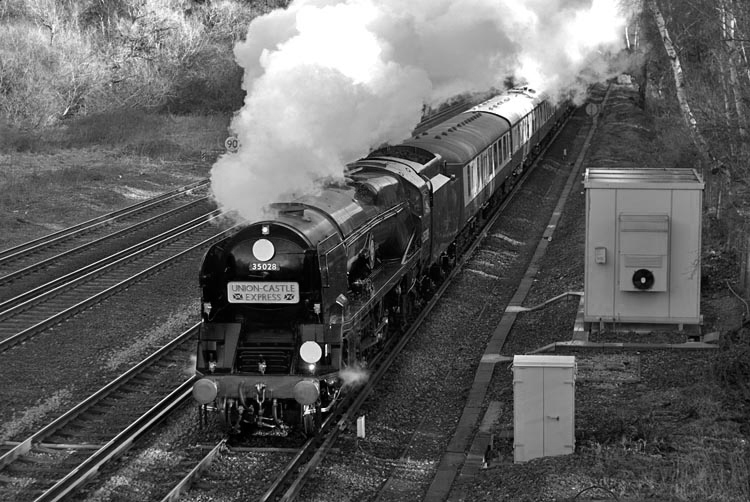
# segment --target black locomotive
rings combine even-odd
[[[396,146],[385,147],[348,166],[344,180],[329,182],[321,192],[271,205],[273,218],[252,223],[208,250],[201,268],[202,318],[196,368],[201,379],[194,385],[193,396],[205,408],[218,409],[230,429],[300,427],[306,434],[316,433],[322,417],[342,393],[344,370],[356,367],[381,348],[383,340],[400,332],[408,317],[456,260],[489,209],[503,198],[546,135],[561,122],[568,105],[555,105],[529,87],[511,89]]]

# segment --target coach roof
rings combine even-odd
[[[470,113],[464,112],[404,142],[405,145],[417,147],[439,155],[450,164],[466,164],[500,138],[509,129],[507,121],[500,117],[493,114],[474,112]]]

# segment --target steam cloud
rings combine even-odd
[[[607,53],[621,46],[624,21],[614,0],[372,0],[294,0],[286,10],[277,10],[251,21],[246,40],[235,47],[235,57],[244,70],[245,103],[229,127],[240,141],[240,151],[223,155],[211,169],[212,192],[220,207],[250,221],[261,218],[266,204],[314,189],[316,178],[342,175],[345,164],[365,155],[373,147],[406,139],[420,120],[423,104],[435,105],[455,95],[501,88],[508,76],[558,97],[605,77]]]
[[[343,383],[343,387],[357,387],[365,383],[368,379],[370,374],[369,371],[357,365],[353,365],[341,369],[339,372],[339,377]]]

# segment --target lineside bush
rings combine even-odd
[[[719,354],[714,365],[715,374],[723,387],[731,391],[742,395],[750,411],[750,329],[747,325],[748,319],[742,327],[725,333],[722,337]],[[750,433],[750,424],[747,424],[747,432]]]
[[[8,122],[24,128],[32,128],[49,125],[78,111],[88,97],[101,89],[105,66],[91,55],[92,51],[88,40],[73,31],[63,31],[51,45],[46,31],[26,22],[8,24],[0,24],[0,110]]]
[[[242,69],[234,62],[233,45],[246,35],[248,25],[254,17],[288,4],[288,0],[267,0],[260,2],[221,0],[203,3],[174,0],[101,0],[96,2],[75,0],[5,0],[0,3],[0,121],[22,133],[18,142],[11,138],[10,144],[17,149],[28,149],[23,143],[27,131],[57,124],[61,121],[91,114],[118,114],[125,108],[184,114],[230,112],[241,108],[244,92],[241,87]]]

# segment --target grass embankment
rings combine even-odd
[[[84,117],[66,122],[57,127],[31,131],[14,130],[6,127],[0,131],[0,226],[3,230],[3,249],[131,204],[140,198],[146,198],[207,176],[213,161],[223,150],[223,143],[227,133],[228,117],[221,115],[179,116],[126,110],[122,112]]]

